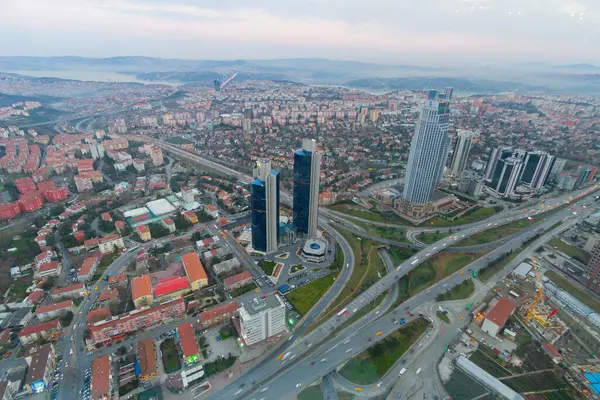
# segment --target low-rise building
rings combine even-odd
[[[34,272],[34,279],[41,279],[52,276],[58,276],[62,269],[62,264],[57,261],[53,261],[42,265]]]
[[[149,382],[155,380],[158,376],[156,352],[152,338],[148,337],[139,341],[137,348],[137,358],[140,370],[139,378],[141,382]]]
[[[61,317],[65,315],[69,312],[73,312],[74,305],[72,300],[66,300],[64,301],[44,306],[39,306],[36,310],[35,314],[39,320],[44,321]]]
[[[117,288],[108,288],[110,289],[106,289],[100,293],[99,294],[97,299],[97,303],[101,305],[105,305],[111,303],[117,303],[119,300],[119,292]]]
[[[62,327],[59,320],[55,319],[35,325],[31,325],[22,329],[19,333],[18,338],[24,346],[30,346],[41,340],[51,341],[56,339],[60,334]]]
[[[51,380],[51,376],[55,368],[55,351],[52,344],[49,343],[42,346],[32,349],[29,355],[25,359],[28,365],[28,371],[25,379],[24,386],[28,393],[40,393],[47,389]]]
[[[191,288],[188,279],[185,277],[174,276],[160,281],[153,287],[154,291],[154,297],[159,301],[163,301],[170,298],[182,297],[183,296],[191,291]]]
[[[241,305],[236,301],[229,303],[220,305],[213,308],[200,313],[200,322],[204,328],[211,326],[220,324],[228,321],[232,318],[238,315],[238,311]]]
[[[225,290],[229,291],[245,286],[253,282],[252,276],[249,272],[245,271],[241,273],[225,279],[224,280]]]
[[[66,299],[71,299],[84,296],[87,292],[87,290],[84,283],[75,283],[75,284],[65,287],[53,289],[50,293],[51,298],[55,301],[58,301]]]
[[[485,315],[485,319],[480,329],[495,338],[498,333],[504,326],[507,320],[517,307],[517,303],[513,300],[508,298],[501,298],[489,312]]]
[[[152,304],[154,300],[152,290],[152,286],[150,276],[146,274],[140,276],[132,278],[131,289],[132,299],[136,308],[140,308]]]
[[[192,364],[196,362],[200,359],[200,352],[197,345],[195,335],[192,326],[189,322],[184,322],[178,326],[177,333],[179,338],[184,360],[187,365]]]
[[[167,229],[168,229],[170,233],[171,233],[175,232],[176,228],[174,221],[169,217],[166,217],[161,220],[162,225]]]
[[[111,288],[117,287],[118,288],[124,289],[127,287],[128,279],[127,274],[123,273],[115,276],[113,276],[108,279],[108,283]]]
[[[94,400],[112,399],[112,372],[110,366],[110,358],[108,354],[97,358],[92,363],[92,374],[90,387],[91,391],[91,399]]]
[[[212,267],[216,274],[219,275],[232,272],[232,271],[240,266],[240,262],[237,258],[233,258],[228,260],[227,260],[216,264]]]
[[[100,239],[99,244],[100,253],[104,254],[112,252],[116,249],[122,249],[126,246],[124,246],[123,238],[117,234],[111,234]]]
[[[141,241],[147,241],[151,240],[151,236],[150,229],[145,225],[140,225],[136,227],[136,232],[139,237]]]
[[[249,346],[257,344],[286,332],[286,309],[284,304],[278,295],[271,295],[263,299],[255,298],[251,301],[245,303],[239,311],[240,319],[241,336],[247,346]]]
[[[200,261],[196,252],[191,252],[183,255],[181,259],[188,279],[193,290],[198,290],[203,287],[208,286],[208,281],[206,273]]]
[[[198,223],[198,218],[196,213],[192,211],[185,211],[183,214],[184,219],[191,223],[191,224],[195,224]]]
[[[111,317],[111,312],[109,308],[107,307],[103,307],[92,310],[89,311],[87,317],[87,324],[92,325],[97,322],[105,320]]]
[[[86,258],[83,263],[77,274],[77,277],[80,282],[84,282],[90,280],[93,276],[95,272],[96,268],[99,264],[102,255],[94,255],[94,256]]]

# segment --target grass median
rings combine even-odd
[[[469,237],[452,245],[452,247],[465,247],[494,242],[519,232],[531,226],[539,223],[538,221],[526,219],[521,219],[508,224],[489,229]]]
[[[288,300],[303,317],[311,308],[312,308],[331,286],[334,282],[335,278],[338,275],[334,273],[321,278],[294,290],[287,295]]]
[[[582,249],[580,249],[575,246],[569,244],[560,239],[555,237],[550,240],[549,245],[568,256],[578,261],[583,264],[587,264],[591,257],[590,253]]]
[[[445,232],[425,233],[425,232],[418,235],[417,236],[417,240],[425,244],[432,244],[436,242],[445,238],[451,234],[450,232]]]
[[[466,280],[453,287],[446,292],[439,295],[435,300],[439,302],[444,301],[448,301],[465,299],[469,297],[473,294],[475,287],[473,280],[471,278],[467,278]]]
[[[373,384],[383,377],[389,370],[429,327],[429,322],[424,319],[418,319],[408,323],[368,349],[353,358],[340,370],[340,374],[349,381],[359,385]]]
[[[503,210],[503,208],[499,206],[495,207],[483,207],[475,208],[467,212],[463,215],[453,220],[449,219],[439,216],[432,219],[426,222],[424,226],[448,227],[462,225],[476,222],[484,220],[490,217]]]

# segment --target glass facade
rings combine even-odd
[[[295,152],[294,157],[293,180],[293,219],[297,234],[298,233],[308,234],[309,224],[310,202],[310,185],[312,161],[312,153],[303,149]]]
[[[541,154],[536,154],[530,153],[527,157],[526,163],[521,177],[521,181],[525,183],[529,184],[533,183],[534,178],[540,162]]]
[[[265,182],[256,179],[251,182],[251,198],[252,220],[251,228],[252,232],[252,247],[259,251],[266,251],[267,247],[267,237],[266,188]]]

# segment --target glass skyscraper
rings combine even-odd
[[[411,204],[425,204],[431,202],[435,191],[442,177],[448,156],[450,141],[448,130],[450,115],[450,102],[452,94],[452,89],[448,87],[444,93],[438,93],[434,90],[430,91],[421,111],[420,115],[411,144],[404,185],[403,200]]]
[[[320,174],[321,154],[316,151],[316,143],[314,140],[304,139],[301,149],[297,150],[294,154],[293,183],[293,219],[296,232],[299,236],[316,237],[317,233],[318,219],[318,202],[320,178]]]
[[[258,251],[267,252],[275,251],[277,249],[279,237],[279,217],[280,213],[279,204],[279,171],[275,170],[271,168],[271,161],[267,159],[259,160],[253,174],[254,178],[251,182],[252,236],[252,248]]]

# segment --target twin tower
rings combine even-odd
[[[251,183],[252,235],[252,246],[254,250],[268,253],[277,250],[280,234],[280,176],[279,171],[272,168],[270,159],[259,159],[253,172],[253,179]],[[318,224],[318,207],[321,155],[316,149],[316,140],[304,139],[301,148],[294,153],[293,180],[293,228],[298,237],[316,237]]]

